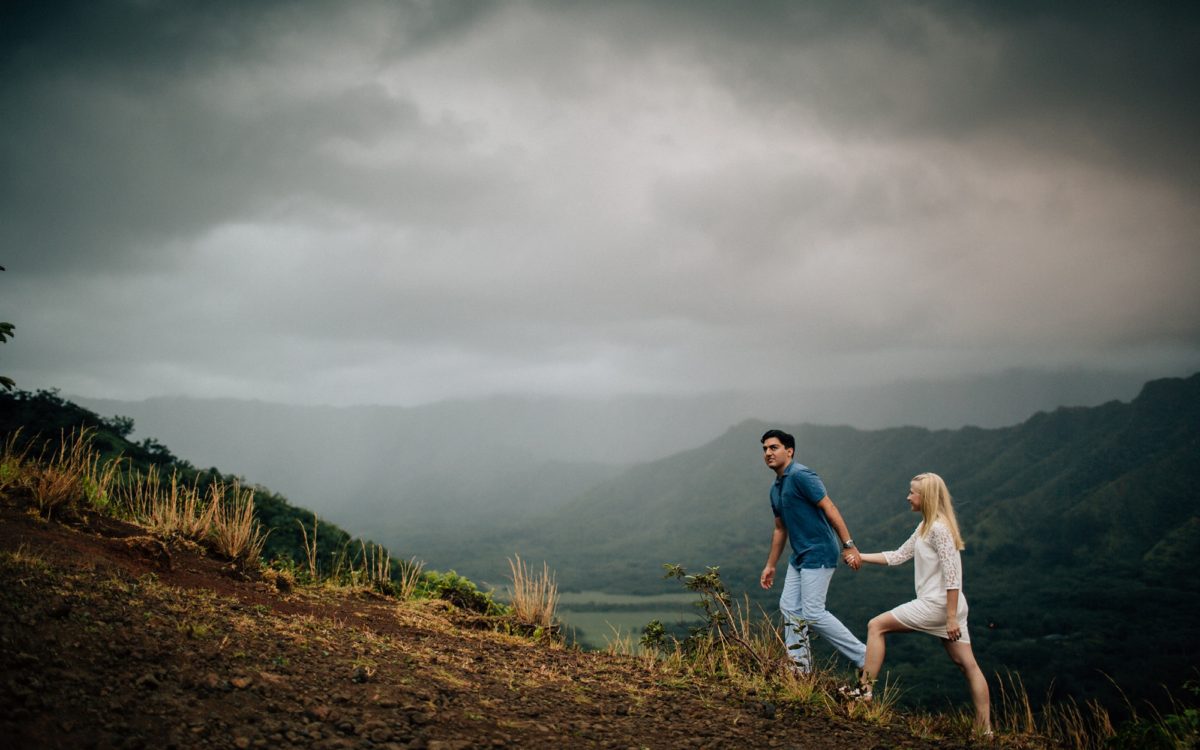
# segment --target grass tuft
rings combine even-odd
[[[425,563],[413,556],[408,561],[397,563],[397,576],[395,582],[395,592],[398,598],[406,601],[415,597],[422,580],[422,576]]]
[[[97,509],[106,508],[110,499],[110,491],[118,470],[119,460],[101,461],[100,453],[92,447],[93,430],[85,428],[62,432],[58,446],[47,460],[27,461],[23,453],[16,451],[13,437],[6,443],[3,473],[10,477],[6,483],[22,483],[30,490],[38,512],[48,520],[57,512],[77,511],[88,505]]]
[[[509,560],[512,584],[511,607],[514,615],[518,621],[541,629],[545,632],[551,632],[555,627],[558,598],[557,584],[553,575],[544,561],[541,574],[534,574],[517,554],[514,560]]]
[[[235,482],[231,487],[218,482],[210,485],[209,505],[211,512],[211,529],[209,537],[217,552],[234,561],[258,564],[266,537],[254,516],[254,494],[252,490],[244,490]]]

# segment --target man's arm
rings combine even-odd
[[[787,538],[787,532],[781,517],[775,517],[770,550],[767,562],[760,576],[760,585],[764,590],[772,587],[778,561],[783,551]]]
[[[852,539],[843,518],[832,500],[826,495],[817,505],[825,514],[834,530],[840,545]],[[856,547],[852,545],[849,549],[844,549],[843,556],[847,564],[854,570],[858,570],[862,563],[861,556]]]

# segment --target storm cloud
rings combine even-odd
[[[304,403],[412,403],[493,393],[690,393],[760,387],[768,379],[813,386],[988,373],[1011,367],[1127,369],[1173,374],[1200,366],[1198,15],[1189,4],[564,2],[413,2],[156,2],[6,3],[0,15],[0,278],[0,318],[17,324],[17,337],[0,351],[0,368],[23,385],[101,397],[232,396]]]

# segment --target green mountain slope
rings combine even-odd
[[[123,470],[145,474],[153,467],[165,478],[176,472],[181,483],[205,488],[212,482],[239,483],[253,489],[256,519],[267,534],[262,557],[300,564],[307,559],[306,544],[313,533],[313,511],[293,505],[283,496],[259,485],[251,485],[235,476],[224,474],[217,468],[198,469],[188,461],[177,457],[165,445],[151,437],[136,443],[129,438],[135,426],[129,417],[102,417],[88,409],[61,398],[54,391],[22,392],[0,392],[0,443],[12,442],[17,452],[32,456],[51,456],[59,449],[63,436],[81,430],[90,431],[92,446],[107,460],[121,457]],[[356,562],[361,558],[363,544],[372,544],[371,540],[355,538],[337,525],[321,518],[316,543],[317,558],[323,566],[343,553]]]
[[[917,523],[905,501],[908,479],[920,471],[937,471],[954,493],[968,548],[963,557],[974,638],[986,671],[1019,670],[1035,698],[1052,687],[1057,694],[1120,703],[1113,681],[1133,696],[1148,696],[1192,677],[1200,660],[1200,586],[1190,566],[1200,553],[1200,376],[1150,382],[1133,402],[1039,413],[1020,425],[999,429],[929,430],[909,427],[865,432],[845,427],[782,424],[797,437],[797,460],[818,470],[864,551],[899,547]],[[705,446],[632,469],[535,523],[458,541],[466,574],[487,576],[511,553],[550,561],[564,587],[628,592],[662,590],[661,563],[674,561],[694,569],[717,564],[728,583],[770,610],[777,594],[758,591],[755,584],[765,556],[772,522],[766,494],[772,477],[761,464],[758,438],[769,425],[746,421]],[[840,571],[830,592],[830,607],[863,637],[868,617],[912,597],[912,569]],[[889,645],[889,662],[921,702],[944,700],[939,684],[954,692],[959,680],[933,640],[910,637]]]

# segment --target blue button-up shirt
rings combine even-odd
[[[770,495],[772,510],[775,516],[783,520],[793,552],[790,561],[794,568],[837,568],[840,545],[824,511],[817,504],[826,497],[827,493],[822,481],[816,473],[807,467],[792,461],[773,484]]]

